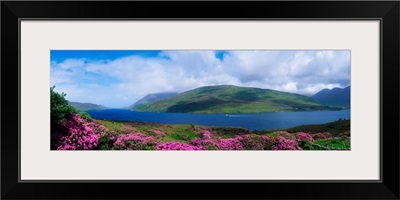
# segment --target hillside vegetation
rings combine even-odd
[[[109,108],[104,106],[91,103],[86,103],[74,102],[68,101],[68,104],[73,107],[77,110],[79,111],[96,110],[101,110],[106,109]]]
[[[319,104],[309,97],[297,94],[283,92],[267,89],[242,87],[227,85],[222,85],[220,86],[208,86],[195,89],[179,94],[170,98],[164,99],[149,103],[135,106],[132,110],[136,111],[159,112],[190,113],[204,114],[221,113],[251,113],[272,112],[295,111],[329,110],[337,110],[341,108],[326,106]]]

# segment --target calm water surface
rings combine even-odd
[[[129,121],[152,122],[174,124],[191,124],[211,126],[227,126],[247,128],[253,130],[265,130],[279,128],[288,128],[301,125],[312,124],[321,124],[331,122],[343,118],[350,119],[350,110],[330,111],[316,111],[294,112],[276,112],[268,113],[246,114],[193,114],[171,113],[139,112],[132,111],[125,109],[109,109],[105,110],[95,110],[87,111],[94,119],[120,120]]]

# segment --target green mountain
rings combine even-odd
[[[68,104],[73,107],[79,111],[96,110],[101,110],[109,108],[101,105],[99,105],[90,103],[86,103],[74,102],[68,101]]]
[[[155,101],[172,97],[177,95],[179,93],[171,92],[168,92],[164,93],[157,93],[149,94],[144,97],[140,99],[132,105],[127,107],[130,109],[131,109],[136,106],[143,104],[145,104],[150,103]]]
[[[324,110],[337,110],[338,108],[328,106],[324,106],[317,103],[311,98],[306,96],[267,89],[252,88],[227,85],[221,85],[219,86],[208,86],[199,88],[184,92],[172,97],[149,103],[134,106],[132,110],[136,111],[159,112],[192,113],[204,114],[221,113],[251,113],[272,112],[295,111]]]

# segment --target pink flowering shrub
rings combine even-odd
[[[298,144],[303,150],[312,150],[313,148],[312,144],[314,141],[313,137],[309,134],[307,133],[301,132],[297,134],[296,137]]]
[[[272,142],[272,150],[301,150],[301,149],[298,145],[296,139],[290,138],[292,139],[288,139],[283,136],[283,135],[287,136],[289,135],[284,134],[277,136]]]
[[[163,143],[159,144],[156,148],[156,150],[203,150],[203,147],[201,146],[195,146],[184,143],[176,142],[166,142],[168,143]]]
[[[321,133],[313,134],[312,136],[314,140],[318,140],[332,138],[332,134],[328,132],[323,132],[325,133]]]
[[[297,134],[296,137],[296,138],[298,142],[301,142],[312,141],[310,142],[314,141],[313,137],[309,134],[302,132],[301,132]]]
[[[261,135],[250,134],[246,135],[237,137],[242,144],[243,148],[247,150],[263,150],[270,149],[270,141],[269,137]]]
[[[77,114],[71,116],[68,120],[59,123],[59,125],[65,129],[65,132],[56,132],[52,134],[53,140],[55,144],[52,144],[59,150],[88,150],[95,149],[98,145],[99,136],[106,133],[107,129],[103,126],[98,124],[93,121],[87,122],[83,119]]]
[[[207,130],[204,130],[203,137],[203,139],[207,140],[212,139],[211,132]]]
[[[118,136],[115,131],[111,131],[110,133],[109,131],[102,134],[100,135],[99,140],[99,146],[101,150],[109,150],[113,148],[113,145],[116,140],[117,140]]]
[[[292,134],[286,131],[280,131],[278,134],[278,136],[281,136],[285,138],[285,139],[294,140],[297,138]]]
[[[115,136],[115,132],[113,130],[112,134],[113,133],[110,137],[110,140],[116,142],[114,141],[118,138]]]
[[[229,138],[225,139],[221,138],[215,139],[209,138],[211,139],[204,139],[196,138],[192,140],[191,141],[191,145],[196,146],[194,147],[199,147],[203,148],[200,150],[243,150],[243,147],[239,138]]]
[[[243,150],[243,148],[242,144],[238,138],[230,138],[224,139],[220,138],[216,140],[214,144],[215,144],[215,147],[219,150]]]
[[[323,139],[325,138],[323,134],[321,133],[315,133],[317,134],[313,134],[312,136],[314,140],[318,140]]]
[[[116,150],[150,150],[155,149],[154,146],[156,146],[157,142],[153,136],[148,136],[142,133],[138,132],[134,133],[126,134],[121,134],[114,143],[114,147],[111,149]]]
[[[332,138],[332,134],[328,132],[324,132],[323,134],[325,138],[325,139],[330,138]]]
[[[157,137],[163,137],[167,135],[163,132],[159,130],[154,130],[153,132],[155,133]]]
[[[216,139],[204,140],[202,142],[204,149],[211,150],[243,150],[243,147],[241,143],[238,138],[228,138],[226,139],[220,138]]]
[[[191,139],[191,144],[195,146],[202,147],[203,150],[218,150],[217,143],[218,142],[214,139],[202,139],[196,138],[192,140]]]
[[[190,144],[194,146],[203,146],[203,140],[199,138],[195,138],[191,140]]]

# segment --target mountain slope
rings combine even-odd
[[[128,107],[129,108],[131,109],[136,106],[153,102],[159,100],[169,98],[177,95],[179,93],[172,92],[168,92],[170,93],[159,93],[149,94],[135,102],[134,104]]]
[[[96,110],[101,110],[106,109],[109,108],[104,106],[91,103],[86,103],[74,102],[68,101],[69,105],[73,107],[79,111]]]
[[[209,114],[214,113],[253,113],[268,112],[291,111],[320,110],[337,109],[326,106],[322,106],[309,97],[301,95],[265,89],[241,87],[226,85],[222,85],[218,86],[207,86],[188,91],[167,99],[160,100],[150,103],[134,106],[133,110],[137,111],[158,112],[192,113],[205,113]]]
[[[349,107],[350,105],[350,86],[347,87],[342,89],[340,88],[336,88],[330,89],[332,90],[326,89],[322,90],[311,97],[313,99],[317,102],[324,105],[337,106],[344,106]]]

